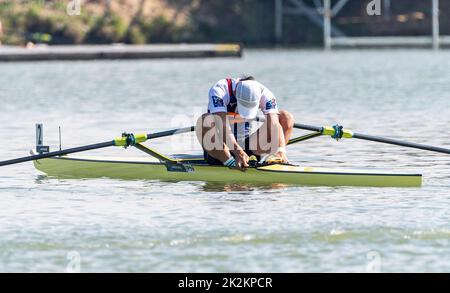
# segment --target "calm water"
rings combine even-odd
[[[424,187],[415,189],[327,187],[291,187],[272,189],[254,186],[212,185],[200,182],[123,181],[106,179],[84,180],[62,180],[47,178],[34,169],[31,163],[0,168],[0,272],[53,272],[80,271],[91,272],[360,272],[372,271],[393,272],[450,272],[450,156],[354,140],[335,142],[326,137],[288,147],[291,161],[314,166],[380,168],[424,174]],[[413,51],[343,51],[328,53],[317,51],[248,51],[242,59],[219,59],[30,63],[0,64],[0,134],[2,141],[0,160],[26,155],[34,145],[34,123],[44,122],[46,142],[55,150],[58,146],[58,126],[62,126],[62,145],[68,147],[109,140],[125,131],[148,132],[189,125],[205,109],[207,90],[212,83],[226,76],[252,73],[279,97],[279,105],[295,114],[298,122],[319,125],[339,123],[355,131],[450,147],[450,135],[447,129],[450,122],[450,52]],[[196,153],[199,149],[190,134],[153,141],[149,144],[162,151]],[[138,151],[111,148],[97,153],[110,156],[142,156]]]

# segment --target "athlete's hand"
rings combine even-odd
[[[234,152],[235,156],[236,163],[236,167],[239,169],[243,169],[249,167],[248,163],[249,161],[249,157],[243,150],[239,150]]]
[[[285,152],[278,152],[274,155],[277,157],[281,159],[281,163],[289,163],[288,159]]]

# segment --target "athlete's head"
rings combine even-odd
[[[253,119],[256,117],[262,92],[261,86],[254,80],[241,80],[237,83],[236,88],[237,110],[238,114],[246,119]]]

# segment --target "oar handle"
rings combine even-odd
[[[325,129],[324,127],[320,127],[303,124],[298,123],[294,123],[294,128],[305,130],[322,133],[322,135]],[[263,117],[257,117],[256,116],[255,121],[264,122],[267,120]]]
[[[177,129],[169,130],[156,133],[150,134],[147,135],[147,139],[151,139],[169,136],[176,134],[186,133],[190,132],[195,131],[195,126],[191,126],[189,127],[181,128]]]

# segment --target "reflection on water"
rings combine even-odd
[[[210,192],[244,192],[272,190],[281,189],[285,189],[291,186],[286,184],[272,183],[258,183],[260,184],[252,183],[231,183],[209,182],[194,182],[199,184],[199,191]],[[82,180],[94,180],[96,179],[74,178],[69,178],[49,176],[40,174],[42,175],[37,175],[34,182],[37,184],[46,184],[51,181],[62,182],[74,182],[71,184],[77,184],[77,181]],[[146,182],[147,184],[151,184],[157,182],[164,184],[174,184],[181,183],[186,184],[190,183],[176,180],[145,180],[136,179],[132,180],[122,180],[125,181],[133,181]]]
[[[50,178],[49,177],[49,176],[41,174],[40,174],[38,175],[37,175],[34,182],[37,184],[46,184]]]
[[[202,187],[202,191],[209,192],[238,192],[253,191],[257,190],[259,191],[279,189],[285,189],[289,187],[289,185],[283,184],[271,183],[273,184],[250,184],[236,183],[228,184],[213,182],[206,182]]]

